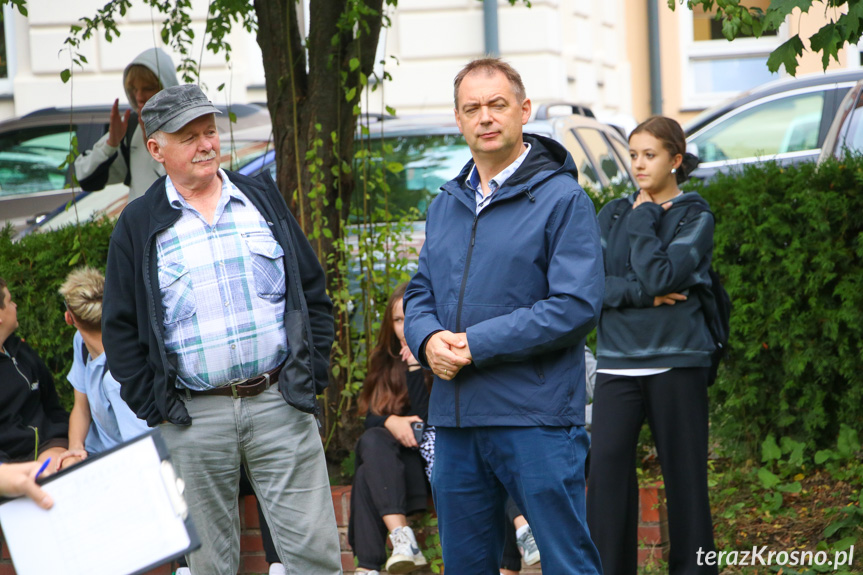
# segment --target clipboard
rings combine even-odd
[[[183,482],[175,476],[168,449],[157,428],[38,482],[54,498],[54,506],[46,511],[27,498],[0,500],[0,521],[17,575],[43,575],[47,573],[63,573],[67,575],[140,575],[200,547],[200,542],[182,494]]]

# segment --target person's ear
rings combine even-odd
[[[164,163],[165,161],[161,146],[157,140],[153,138],[149,138],[147,141],[147,148],[153,159],[160,163]]]
[[[67,324],[74,327],[75,326],[74,321],[74,317],[68,310],[64,312],[64,319]]]
[[[525,98],[521,106],[522,108],[522,123],[523,125],[527,124],[530,118],[532,110],[532,104],[529,98]]]

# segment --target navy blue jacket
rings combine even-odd
[[[608,203],[599,214],[606,278],[605,298],[598,329],[597,358],[599,369],[709,367],[714,346],[696,289],[710,285],[709,269],[712,255],[714,220],[708,204],[698,193],[690,192],[678,197],[667,211],[657,204],[645,203],[632,210],[635,194]],[[654,298],[673,292],[686,294],[688,299],[672,305],[653,306]]]
[[[166,420],[174,424],[189,425],[191,419],[175,388],[176,367],[168,360],[164,344],[163,307],[160,300],[155,236],[170,226],[182,215],[180,211],[172,208],[167,200],[164,175],[154,183],[144,196],[130,203],[121,214],[110,241],[103,304],[102,326],[107,362],[112,373],[121,386],[121,396],[140,419],[144,419],[152,427]],[[283,248],[286,279],[285,326],[290,352],[279,378],[279,389],[288,404],[307,413],[319,413],[316,397],[327,386],[329,360],[334,334],[331,301],[326,293],[324,272],[311,246],[269,176],[265,173],[253,178],[227,171],[230,180],[245,194],[267,221],[275,239]]]
[[[429,208],[425,242],[420,255],[418,269],[405,294],[406,339],[415,356],[426,364],[423,346],[430,335],[441,330],[466,333],[474,363],[462,369],[451,382],[435,378],[429,406],[429,424],[446,427],[501,426],[564,426],[584,424],[585,406],[584,338],[594,326],[601,309],[604,285],[599,232],[593,204],[577,182],[577,172],[571,155],[559,144],[548,138],[526,134],[523,138],[533,146],[525,160],[477,217],[474,191],[464,183],[474,161],[469,162],[455,179],[447,183]]]

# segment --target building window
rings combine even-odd
[[[741,36],[729,43],[722,34],[721,22],[714,19],[716,10],[705,11],[702,5],[698,5],[692,10],[681,10],[681,47],[683,76],[682,80],[684,108],[688,110],[700,110],[720,102],[740,92],[780,77],[779,73],[771,74],[766,65],[769,54],[785,40],[787,25],[782,25],[779,30],[766,33],[759,38]],[[741,4],[751,7],[759,7],[766,12],[770,0],[747,0]]]
[[[0,19],[2,19],[2,25],[0,25],[0,97],[12,94],[12,80],[15,74],[15,57],[14,24],[15,12],[11,6],[7,4],[0,8]]]

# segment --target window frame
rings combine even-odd
[[[9,3],[2,7],[3,11],[3,22],[5,38],[7,62],[7,78],[0,78],[0,98],[5,97],[11,97],[14,93],[14,86],[13,82],[17,71],[17,55],[15,37],[15,28],[16,12]]]
[[[697,41],[693,40],[694,28],[694,16],[691,10],[678,10],[679,17],[680,40],[681,100],[681,111],[700,111],[722,102],[738,94],[740,91],[704,92],[697,92],[695,82],[695,64],[699,62],[735,59],[746,57],[766,57],[788,39],[788,26],[787,21],[780,26],[775,36],[763,36],[759,38],[738,38],[731,42],[724,40]],[[774,79],[787,77],[784,68]]]

